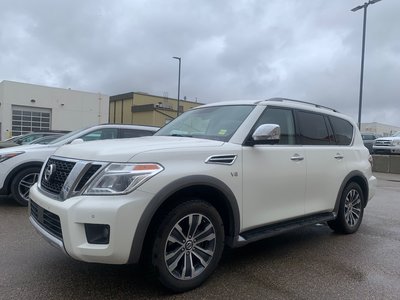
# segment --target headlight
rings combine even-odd
[[[14,157],[24,153],[23,151],[18,151],[20,152],[13,152],[4,154],[0,154],[0,163],[6,160]]]
[[[394,142],[393,140],[393,145],[398,146],[400,146],[400,140],[395,140]]]
[[[93,181],[83,194],[125,194],[134,190],[146,181],[160,172],[164,169],[161,165],[154,163],[143,163],[145,164],[137,163],[128,163],[124,164],[120,163],[112,163],[101,172]]]

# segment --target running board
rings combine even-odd
[[[277,235],[302,227],[332,220],[336,219],[336,214],[332,212],[327,213],[323,213],[300,218],[261,227],[242,232],[234,243],[234,247],[240,247],[252,242]]]

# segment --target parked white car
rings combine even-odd
[[[0,195],[7,195],[11,194],[20,205],[27,206],[29,199],[29,189],[37,180],[43,162],[61,146],[70,143],[78,143],[84,141],[90,141],[106,139],[126,138],[151,135],[159,129],[157,127],[130,125],[102,124],[104,125],[98,125],[68,133],[47,144],[32,144],[12,147],[4,149],[0,149]]]
[[[222,103],[197,107],[183,114],[162,128],[153,136],[115,142],[105,141],[60,147],[44,164],[38,182],[30,190],[30,221],[40,234],[49,242],[73,258],[81,261],[112,264],[136,263],[143,259],[151,264],[163,284],[174,291],[182,292],[196,287],[209,277],[217,266],[225,245],[236,247],[306,225],[325,222],[335,231],[343,233],[355,233],[362,222],[364,209],[375,192],[376,179],[371,173],[371,157],[364,145],[356,124],[348,117],[333,110],[316,105],[285,99],[272,99],[265,101],[246,101]]]
[[[400,154],[400,131],[398,132],[397,132],[393,135],[394,136],[377,138],[374,142],[373,146],[373,150],[375,154]]]

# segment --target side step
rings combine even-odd
[[[238,237],[234,244],[234,247],[238,247],[243,246],[251,242],[257,241],[266,238],[281,234],[298,228],[310,225],[335,219],[337,214],[330,212],[300,218],[261,227],[249,230],[241,233]]]

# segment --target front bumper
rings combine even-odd
[[[35,203],[30,205],[30,209],[36,205],[40,209],[39,217],[31,212],[30,221],[39,233],[51,244],[61,249],[70,256],[81,261],[111,264],[126,264],[129,258],[135,233],[138,225],[139,220],[147,204],[152,195],[138,190],[128,195],[110,196],[79,196],[68,199],[64,201],[58,201],[44,195],[38,188],[37,183],[30,189],[30,199]],[[110,226],[109,244],[96,244],[88,243],[85,228],[85,224],[106,224]],[[43,216],[43,213],[58,217],[60,229],[54,233],[47,223],[42,220]]]
[[[374,153],[379,154],[400,154],[400,147],[390,146],[378,146],[374,145],[373,148]]]

